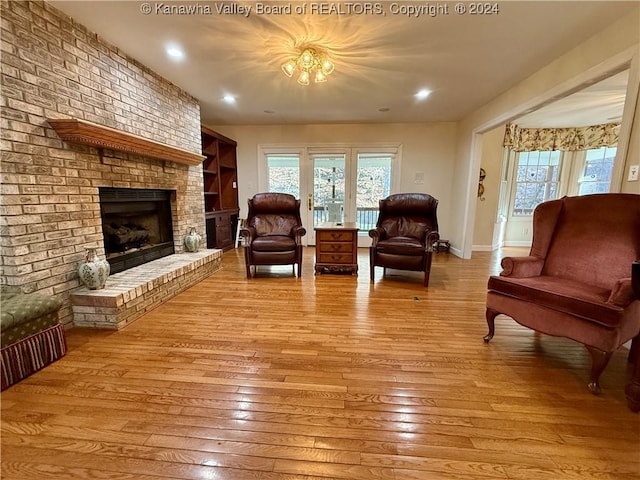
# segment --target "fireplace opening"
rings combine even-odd
[[[103,233],[106,258],[110,264],[112,273],[116,273],[174,253],[174,246],[171,210],[171,190],[120,188],[110,188],[104,187],[99,189]]]

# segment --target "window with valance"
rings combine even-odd
[[[503,145],[516,152],[545,151],[574,151],[587,150],[617,145],[620,127],[620,123],[608,123],[599,125],[567,128],[524,128],[514,124],[507,124]]]

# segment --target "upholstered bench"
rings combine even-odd
[[[0,302],[1,321],[0,325],[1,345],[1,389],[3,390],[16,383],[62,357],[66,352],[66,341],[64,327],[58,320],[58,312],[62,304],[60,300],[54,297],[37,294],[3,293]]]

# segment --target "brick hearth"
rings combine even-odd
[[[71,295],[74,324],[78,326],[121,329],[158,305],[221,269],[222,250],[205,250],[200,252],[176,254],[156,260],[110,276],[104,289],[99,290],[79,289]]]

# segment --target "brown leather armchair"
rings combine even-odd
[[[428,286],[432,261],[433,245],[439,238],[437,217],[436,213],[438,201],[430,195],[417,193],[393,194],[379,202],[379,215],[376,228],[369,231],[369,235],[373,240],[370,249],[370,280],[374,281],[375,266],[380,266],[386,268],[424,272],[424,287]]]
[[[615,350],[633,338],[632,351],[638,347],[640,327],[640,300],[635,299],[631,284],[631,265],[640,255],[640,195],[628,194],[597,194],[578,197],[568,197],[543,203],[535,209],[533,219],[533,241],[529,256],[503,258],[501,275],[489,277],[486,305],[486,316],[489,332],[483,339],[488,343],[494,336],[496,315],[503,314],[510,316],[517,322],[541,333],[568,338],[585,345],[593,360],[587,389],[596,394],[600,392],[599,378]]]
[[[248,200],[248,214],[245,227],[241,229],[240,234],[245,240],[245,258],[247,279],[252,277],[252,265],[254,269],[259,265],[283,265],[292,264],[295,276],[295,265],[298,264],[298,276],[302,276],[302,258],[303,248],[301,239],[307,232],[302,226],[300,214],[300,201],[290,194],[280,193],[258,193]]]

